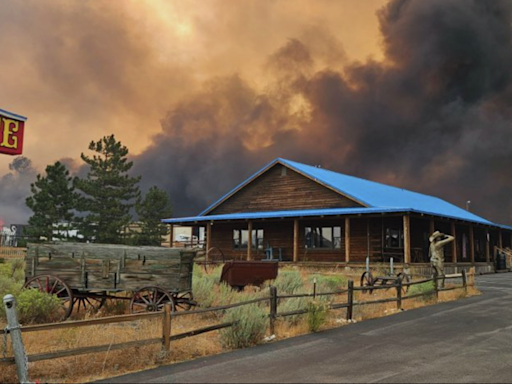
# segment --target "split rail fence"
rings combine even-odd
[[[171,304],[166,304],[164,311],[106,317],[94,319],[71,321],[36,325],[20,326],[16,323],[10,325],[4,330],[0,330],[0,336],[9,333],[20,332],[19,338],[21,341],[21,334],[39,331],[48,331],[66,328],[73,328],[151,319],[162,319],[162,337],[118,343],[62,350],[46,353],[32,354],[24,357],[22,362],[18,362],[16,358],[16,346],[13,341],[13,349],[15,357],[5,357],[0,359],[0,364],[21,364],[58,358],[123,349],[128,348],[156,344],[161,344],[164,350],[171,351],[171,342],[198,335],[227,328],[235,325],[237,321],[217,324],[174,335],[171,335],[172,325],[172,320],[181,317],[225,311],[233,308],[265,302],[269,302],[269,312],[270,328],[271,334],[275,334],[276,321],[281,318],[309,313],[307,309],[285,312],[278,312],[279,303],[288,299],[309,297],[314,299],[324,296],[337,296],[346,294],[346,302],[329,304],[329,310],[346,309],[346,320],[352,320],[354,307],[395,302],[399,311],[402,307],[402,302],[409,299],[433,295],[432,291],[403,296],[403,288],[430,282],[434,283],[434,293],[438,298],[439,292],[457,289],[468,289],[468,274],[464,271],[460,274],[446,275],[443,279],[462,279],[462,284],[446,288],[437,288],[436,277],[405,283],[398,277],[394,284],[359,287],[354,286],[354,282],[349,279],[347,289],[328,292],[316,292],[316,282],[312,293],[279,295],[276,287],[270,286],[270,296],[223,306],[180,312],[171,312]],[[383,289],[396,289],[396,297],[375,300],[355,301],[355,292],[364,292]],[[15,339],[13,334],[11,339]]]

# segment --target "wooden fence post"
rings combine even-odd
[[[11,337],[12,347],[17,370],[18,378],[21,383],[29,383],[28,374],[28,362],[23,343],[21,331],[21,326],[18,321],[16,311],[16,301],[13,295],[8,294],[3,297],[8,325],[7,330]],[[7,337],[6,333],[3,337]],[[6,348],[6,343],[3,347]]]
[[[348,303],[347,312],[347,318],[346,316],[347,321],[352,320],[353,314],[353,304],[354,288],[354,284],[353,280],[349,280],[348,283],[348,296],[347,305]]]
[[[397,291],[397,310],[401,310],[402,306],[402,284],[403,284],[401,275],[397,279],[397,286],[398,284]]]
[[[274,286],[270,286],[270,298],[271,296],[270,303],[270,330],[272,335],[275,335],[275,324],[277,316],[278,299],[277,292],[277,288]]]
[[[316,276],[313,281],[313,300],[316,300],[317,285],[317,281]]]
[[[462,272],[462,280],[465,293],[467,294],[467,274],[465,269],[463,269]]]
[[[164,305],[163,322],[163,346],[166,351],[170,351],[170,347],[171,325],[171,303],[167,303]]]

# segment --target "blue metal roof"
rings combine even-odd
[[[437,215],[431,212],[421,211],[413,209],[397,208],[388,207],[386,208],[372,208],[358,207],[356,208],[343,208],[321,209],[297,210],[274,211],[260,212],[251,212],[213,215],[165,219],[161,221],[170,224],[181,224],[204,223],[212,221],[226,221],[245,220],[268,219],[278,219],[310,217],[335,216],[352,215],[357,215],[385,213],[416,213],[430,215],[440,216],[453,219],[461,219],[447,215]],[[470,220],[464,220],[477,223],[500,227],[511,231],[512,227],[485,222]]]
[[[507,229],[511,229],[511,227],[493,223],[481,217],[447,202],[439,198],[371,181],[284,159],[277,158],[240,184],[197,216],[193,217],[170,219],[162,220],[167,223],[203,222],[207,221],[294,217],[345,215],[393,212],[414,212],[501,227]],[[207,213],[277,163],[281,164],[360,203],[366,207],[352,208],[320,209],[238,213],[206,216]]]

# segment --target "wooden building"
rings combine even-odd
[[[206,249],[219,248],[227,259],[244,259],[255,260],[273,258],[288,262],[325,262],[341,264],[349,266],[363,263],[368,256],[372,262],[387,262],[392,256],[397,263],[404,262],[410,264],[429,265],[428,236],[436,230],[454,235],[456,239],[445,251],[447,266],[476,266],[477,270],[488,271],[493,269],[495,247],[512,247],[512,227],[496,224],[438,198],[338,173],[324,169],[278,158],[269,164],[221,198],[197,216],[163,220],[172,226],[177,224],[206,228]]]

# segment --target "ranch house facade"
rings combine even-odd
[[[428,237],[436,230],[455,236],[455,241],[445,248],[445,260],[448,266],[457,267],[475,266],[479,271],[490,271],[494,269],[495,249],[512,247],[512,227],[496,224],[438,198],[334,172],[316,167],[278,158],[253,175],[195,217],[174,218],[163,220],[171,226],[171,234],[174,225],[198,227],[205,227],[207,257],[222,253],[225,259],[252,260],[278,259],[284,262],[297,263],[331,263],[348,266],[364,263],[368,256],[371,263],[388,262],[392,257],[395,262],[421,266],[429,266]]]

